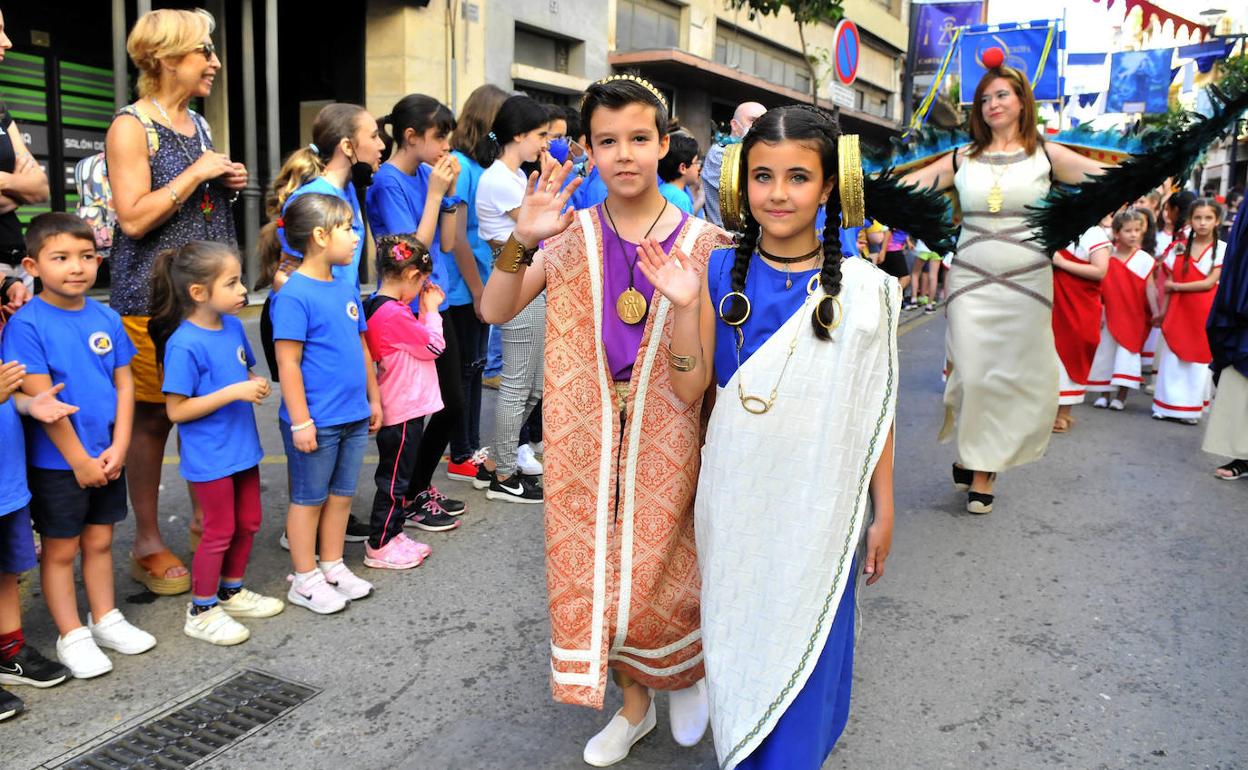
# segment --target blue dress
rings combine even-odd
[[[820,770],[848,722],[852,683],[856,576],[846,585],[824,647],[805,685],[768,735],[753,752],[737,765],[738,770]],[[768,265],[756,254],[751,259],[744,290],[751,303],[751,312],[742,329],[744,341],[740,355],[742,364],[793,315],[807,298],[806,286],[817,270],[793,272],[791,276]],[[716,321],[715,373],[718,385],[724,387],[737,369],[736,331],[721,320]],[[736,254],[731,248],[713,252],[708,267],[708,286],[712,303],[717,307],[724,296],[732,291],[730,273]],[[856,558],[849,574],[857,576]],[[788,289],[785,284],[790,277],[792,284]]]

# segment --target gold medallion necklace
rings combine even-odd
[[[1008,166],[1000,164],[1001,171],[997,171],[998,164],[993,163],[989,163],[989,169],[993,177],[993,183],[989,191],[986,200],[989,213],[998,213],[1003,209],[1004,197],[1000,182]]]
[[[629,287],[617,297],[616,306],[617,315],[621,320],[630,325],[635,325],[644,319],[648,310],[648,303],[644,295],[635,288],[635,270],[639,255],[634,254],[632,261],[628,262],[629,272]],[[612,216],[604,200],[602,207],[606,214],[621,251],[627,262],[628,256],[624,242],[617,229]],[[640,241],[646,241],[666,210],[668,203],[665,198],[662,208]]]

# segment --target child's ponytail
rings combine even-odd
[[[173,259],[177,252],[177,249],[164,249],[156,257],[151,271],[153,312],[148,322],[148,332],[155,346],[157,364],[163,364],[165,346],[169,338],[183,319],[183,311],[175,295],[171,273]]]
[[[194,240],[176,249],[166,249],[157,255],[152,272],[154,312],[148,323],[148,332],[155,346],[157,363],[162,365],[167,341],[194,308],[194,301],[190,295],[190,286],[198,284],[211,288],[228,259],[238,260],[238,256],[229,245],[213,241]]]

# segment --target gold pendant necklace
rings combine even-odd
[[[993,183],[988,193],[986,200],[988,211],[991,213],[998,213],[1002,210],[1004,201],[1004,195],[1001,187],[1000,182],[1007,168],[1005,165],[1000,165],[1001,171],[997,171],[997,164],[989,163],[989,169],[993,176]]]
[[[776,262],[784,265],[786,275],[785,288],[788,289],[792,287],[791,266],[797,264],[808,261],[822,253],[822,245],[815,247],[813,250],[803,255],[795,257],[781,257],[769,253],[760,247],[757,248],[758,253],[763,257],[770,261]]]
[[[743,408],[752,414],[760,415],[768,412],[775,404],[778,394],[778,390],[797,346],[802,331],[805,325],[799,321],[796,325],[797,329],[789,345],[786,358],[775,384],[766,399],[759,396],[746,394],[742,385],[741,366],[741,352],[744,342],[744,336],[741,326],[735,326],[737,340],[735,348],[737,367],[737,394]],[[819,275],[815,274],[809,281],[807,288],[808,295],[799,312],[804,313],[819,286]]]
[[[618,295],[616,303],[617,316],[624,322],[630,325],[635,325],[644,319],[648,311],[648,303],[644,295],[635,288],[635,268],[639,255],[634,255],[633,260],[628,263],[629,271],[629,287]],[[627,251],[609,210],[604,202],[601,207],[606,214],[621,251],[628,260]],[[662,208],[641,240],[646,241],[666,210],[668,203],[665,198]]]

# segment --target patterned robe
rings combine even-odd
[[[543,253],[548,301],[544,374],[545,521],[552,660],[552,691],[556,700],[602,709],[608,666],[618,669],[645,686],[665,690],[683,689],[703,678],[698,571],[693,529],[693,502],[699,469],[701,400],[687,406],[672,392],[666,355],[672,327],[671,304],[656,291],[628,389],[628,418],[620,416],[602,336],[603,289],[602,228],[594,209],[586,209],[566,232],[546,242]],[[726,232],[690,217],[675,243],[704,270],[711,251],[731,244]]]

